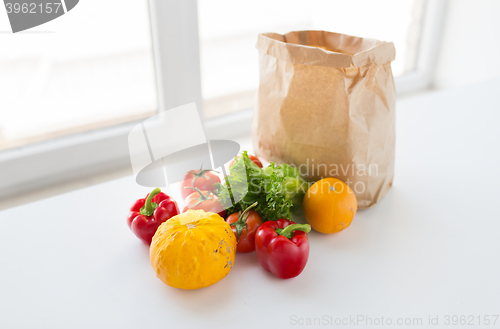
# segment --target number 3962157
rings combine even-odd
[[[38,4],[34,3],[6,3],[5,6],[8,14],[13,13],[26,13],[24,14],[33,13],[31,14],[40,13],[46,13],[48,14],[53,13],[57,13],[62,10],[60,2],[58,3],[42,3]]]
[[[490,325],[495,326],[500,315],[485,315],[481,316],[467,315],[444,315],[444,324],[447,325]]]

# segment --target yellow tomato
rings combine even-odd
[[[236,245],[236,239],[231,227],[224,219],[217,214],[200,210],[188,210],[188,211],[175,216],[160,225],[153,238],[150,248],[150,258],[152,266],[156,273],[157,277],[170,286],[183,289],[196,289],[209,286],[219,281],[227,275],[234,264]]]
[[[351,223],[357,211],[357,200],[353,192],[349,186],[340,180],[335,178],[325,178],[314,183],[308,190],[304,198],[303,205],[304,214],[307,221],[316,231],[329,234],[339,232],[348,227]]]

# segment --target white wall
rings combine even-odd
[[[467,85],[494,78],[500,76],[500,0],[449,0],[445,17],[444,28],[435,75],[434,88],[449,88]]]

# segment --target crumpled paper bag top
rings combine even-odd
[[[341,68],[365,66],[371,64],[385,64],[395,59],[395,50],[393,42],[386,42],[373,39],[356,37],[342,34],[323,31],[295,31],[283,35],[275,33],[268,33],[260,34],[256,45],[257,49],[277,58],[296,64],[325,66]],[[303,50],[307,47],[307,51]]]

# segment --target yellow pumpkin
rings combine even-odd
[[[231,227],[222,217],[217,214],[200,210],[188,210],[188,211],[175,216],[160,225],[152,239],[150,247],[150,258],[152,266],[156,273],[157,277],[170,286],[183,289],[197,289],[209,286],[219,281],[229,273],[234,263],[236,247],[236,239]]]

